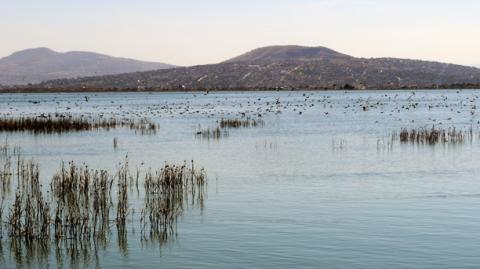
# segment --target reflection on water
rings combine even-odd
[[[128,258],[128,238],[126,230],[119,230],[114,241],[111,234],[105,238],[98,238],[94,240],[74,240],[64,239],[52,240],[36,239],[28,240],[21,238],[11,238],[0,241],[0,265],[4,266],[9,265],[19,268],[101,268],[106,263],[102,262],[102,257],[109,251],[118,251],[124,258]],[[156,231],[149,235],[143,235],[137,240],[144,248],[151,249],[168,243],[175,239],[168,236],[161,231]]]

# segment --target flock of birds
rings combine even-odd
[[[0,95],[0,117],[23,117],[27,116],[42,117],[63,116],[67,115],[87,117],[148,118],[154,120],[167,117],[173,118],[180,117],[231,118],[259,118],[283,114],[296,115],[301,116],[311,112],[316,115],[327,117],[344,115],[349,116],[358,116],[367,113],[376,115],[375,123],[380,123],[381,119],[392,121],[415,122],[414,118],[409,121],[408,112],[426,112],[426,119],[434,124],[454,123],[458,114],[464,119],[468,118],[471,124],[475,123],[480,124],[475,116],[480,95],[479,91],[407,92],[389,92],[270,92],[224,93],[194,94],[190,93],[180,94],[158,94],[122,95],[118,96],[101,94],[85,95],[78,94],[68,95],[42,96],[34,100],[27,95]],[[427,113],[432,111],[441,113]]]

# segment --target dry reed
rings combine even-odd
[[[246,128],[263,126],[264,125],[264,121],[262,120],[248,119],[224,119],[222,118],[219,123],[219,127],[222,128]]]
[[[189,168],[186,163],[179,165],[166,164],[163,168],[154,172],[147,172],[145,180],[145,201],[141,219],[143,235],[148,230],[150,235],[162,240],[166,240],[169,235],[175,234],[175,230],[177,218],[182,213],[184,208],[187,204],[203,206],[203,202],[205,198],[206,174],[203,169],[195,170],[193,160]]]
[[[131,119],[126,119],[118,120],[114,118],[106,119],[88,119],[81,117],[63,117],[38,117],[0,118],[0,132],[30,132],[34,134],[45,134],[73,132],[99,130],[108,130],[116,128],[129,128],[140,134],[156,134],[157,130],[160,126],[146,119],[135,120]]]
[[[209,128],[198,131],[197,130],[196,136],[199,138],[207,140],[213,139],[211,140],[218,140],[222,138],[225,138],[229,136],[229,132],[226,130],[219,127],[212,129]]]
[[[49,191],[46,196],[40,185],[39,166],[33,161],[26,161],[18,156],[18,166],[17,189],[9,209],[7,220],[8,236],[13,239],[34,240],[54,239],[58,241],[68,240],[74,242],[87,242],[91,240],[106,240],[109,233],[110,223],[116,223],[119,241],[119,245],[126,251],[126,225],[130,210],[128,187],[138,186],[140,174],[138,167],[135,175],[131,176],[127,158],[118,169],[114,176],[110,176],[106,170],[93,170],[85,165],[77,165],[73,162],[62,163],[59,170],[52,177]],[[153,238],[160,238],[165,241],[175,230],[177,219],[184,211],[186,205],[199,205],[203,207],[203,202],[205,198],[206,174],[203,169],[196,170],[192,161],[191,166],[184,165],[166,165],[155,173],[147,172],[144,180],[145,200],[140,221],[143,239],[147,233]],[[111,193],[114,181],[116,184],[116,204],[114,205]],[[0,211],[0,224],[2,221],[2,211]],[[3,199],[0,205],[3,208]]]
[[[471,127],[469,131],[459,130],[453,127],[446,129],[438,129],[434,126],[430,129],[423,128],[415,129],[402,129],[398,137],[401,143],[424,144],[432,145],[439,144],[461,144],[465,143],[465,141],[473,138],[473,131]],[[396,137],[395,133],[392,137]]]

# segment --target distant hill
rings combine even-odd
[[[32,83],[38,83],[48,80],[64,78],[70,78],[90,76],[96,76],[125,73],[170,68],[174,66],[168,64],[151,62],[146,62],[123,58],[118,58],[96,53],[76,51],[60,53],[47,48],[36,48],[16,52],[9,56],[0,59],[0,85],[18,85]]]
[[[277,62],[302,61],[325,59],[346,58],[350,58],[352,57],[324,47],[313,47],[291,46],[271,46],[256,49],[224,62],[227,63],[268,63]]]
[[[177,89],[196,90],[266,89],[383,89],[404,88],[477,87],[480,83],[480,69],[452,64],[416,60],[389,58],[356,58],[322,47],[278,46],[257,49],[242,55],[218,64],[196,66],[143,72],[76,79],[65,79],[49,81],[33,86],[37,88],[42,88],[74,90],[80,87],[87,89],[134,90],[173,90]]]

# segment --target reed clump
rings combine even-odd
[[[9,140],[5,139],[5,143],[1,144],[0,145],[0,158],[4,158],[8,156],[10,151],[10,147],[8,143],[8,141]]]
[[[7,195],[9,195],[11,191],[11,187],[12,181],[14,174],[12,163],[13,153],[8,143],[7,138],[4,144],[0,144],[0,239],[3,232],[3,221],[5,206],[5,202]],[[18,150],[15,147],[14,150]]]
[[[108,226],[111,204],[111,188],[113,181],[109,176],[107,172],[103,170],[91,170],[85,165],[78,166],[71,162],[66,166],[63,162],[60,169],[53,177],[51,183],[51,190],[54,196],[56,205],[55,210],[54,224],[55,238],[65,238],[77,240],[81,239],[86,240],[92,237],[104,237],[108,230]]]
[[[97,119],[89,119],[82,117],[65,117],[67,116],[49,117],[36,117],[0,118],[0,132],[29,132],[35,134],[45,134],[74,132],[98,130],[108,130],[116,128],[129,128],[141,134],[156,134],[157,130],[160,126],[146,119],[134,120],[136,119],[128,119],[118,120],[114,118],[105,119],[101,118]]]
[[[264,121],[260,119],[257,120],[253,119],[246,118],[246,119],[241,118],[239,119],[224,119],[222,118],[219,123],[219,127],[222,128],[246,128],[264,126]]]
[[[57,242],[67,240],[73,242],[105,241],[110,233],[110,224],[115,224],[121,245],[126,246],[127,221],[134,210],[129,199],[129,188],[137,187],[140,173],[137,167],[136,175],[131,175],[127,157],[112,177],[106,170],[93,170],[84,164],[78,165],[73,162],[62,163],[51,179],[48,191],[40,185],[39,166],[33,160],[27,161],[18,157],[17,184],[15,195],[11,200],[6,223],[8,235],[11,239],[34,240],[49,240],[53,239]],[[207,177],[204,169],[196,169],[192,160],[191,166],[186,163],[179,165],[165,164],[162,168],[154,172],[150,169],[145,173],[144,184],[145,195],[140,220],[143,239],[147,233],[153,238],[165,240],[174,233],[178,217],[183,213],[186,206],[203,205],[206,194],[206,187]],[[2,218],[3,211],[0,211],[0,223],[4,222]],[[0,205],[3,210],[3,198]]]
[[[230,119],[226,119],[222,118],[218,123],[217,127],[213,129],[209,128],[197,131],[196,136],[203,139],[210,140],[210,139],[217,140],[224,138],[229,136],[229,132],[228,129],[249,128],[255,127],[264,126],[264,121],[260,119],[254,120],[256,119],[244,118]]]
[[[196,170],[193,161],[189,167],[186,163],[181,165],[167,164],[162,168],[154,172],[150,171],[146,174],[145,181],[145,201],[141,219],[143,235],[147,230],[151,236],[153,235],[157,238],[164,240],[170,235],[175,233],[175,226],[178,216],[182,214],[183,210],[186,205],[194,205],[198,204],[202,207],[205,197],[207,177],[204,169]]]
[[[149,135],[156,134],[158,129],[159,129],[159,125],[153,122],[146,119],[141,119],[137,121],[133,120],[126,120],[125,124],[123,125],[127,125],[130,129],[135,130],[136,135],[137,133],[143,135]]]
[[[415,129],[408,129],[406,128],[402,129],[398,136],[401,143],[424,144],[432,145],[439,144],[462,144],[469,140],[473,139],[473,131],[471,128],[469,131],[459,130],[453,127],[446,129],[439,129],[434,126],[430,129],[423,128]],[[396,135],[391,136],[396,138]]]
[[[12,157],[11,155],[7,155],[7,156],[0,158],[0,195],[3,199],[6,194],[10,193],[10,190],[13,177],[14,174],[12,166]]]
[[[229,132],[226,130],[219,127],[215,127],[217,128],[211,129],[209,128],[198,131],[197,130],[196,136],[199,138],[207,140],[213,139],[211,140],[217,140],[228,137],[229,136]]]
[[[79,131],[84,131],[100,129],[107,129],[114,128],[118,125],[114,119],[105,120],[107,119],[94,120],[90,121],[82,118],[58,117],[42,118],[44,117],[21,117],[19,118],[0,118],[0,131],[7,132],[16,132],[27,131],[35,134],[46,133],[46,134],[53,133],[59,133]]]
[[[50,225],[51,221],[50,214],[50,203],[44,196],[40,189],[38,164],[33,161],[22,162],[18,171],[22,171],[19,175],[19,185],[16,192],[15,197],[8,216],[7,221],[8,233],[10,237],[19,238],[30,240],[46,238],[50,238]]]
[[[117,205],[116,220],[117,230],[123,232],[125,229],[126,221],[128,214],[128,192],[129,178],[128,160],[126,159],[124,163],[118,171],[117,176],[118,180],[117,191]]]

